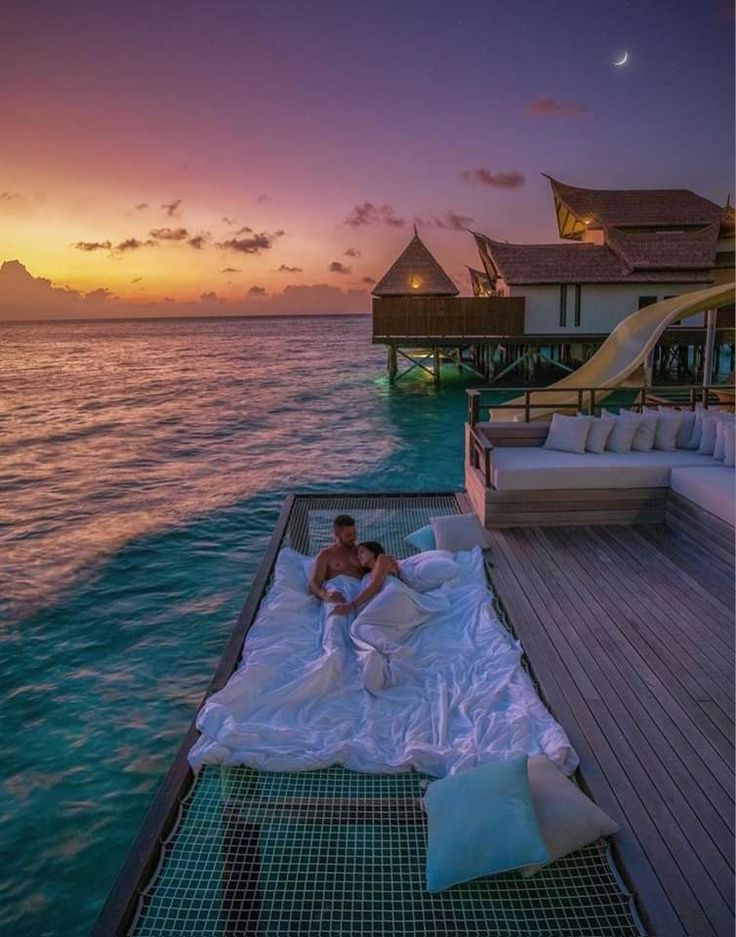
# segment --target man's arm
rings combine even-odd
[[[335,603],[344,601],[344,596],[338,591],[325,589],[323,583],[328,570],[328,564],[327,551],[323,550],[318,555],[315,561],[309,583],[310,592],[321,600]]]

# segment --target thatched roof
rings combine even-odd
[[[409,295],[456,296],[459,290],[421,240],[415,226],[413,239],[371,292],[376,296],[388,296]]]
[[[626,230],[615,228],[606,229],[605,236],[606,243],[632,270],[653,269],[707,269],[714,265],[720,225],[716,223],[702,228],[681,231],[675,230],[656,232],[645,230]]]
[[[639,283],[662,282],[708,283],[713,279],[706,263],[699,269],[672,266],[665,269],[634,268],[608,246],[589,243],[517,244],[495,241],[482,235],[475,234],[480,254],[491,279],[498,275],[509,285],[536,284],[556,284],[565,282],[590,283]]]
[[[586,189],[568,185],[548,176],[556,203],[560,203],[582,223],[595,227],[676,227],[703,226],[715,223],[728,223],[727,207],[721,206],[687,189],[623,190],[608,190]]]

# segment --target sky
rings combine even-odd
[[[465,265],[479,265],[469,228],[514,242],[549,242],[558,239],[547,173],[564,182],[590,188],[689,188],[723,205],[734,184],[734,6],[723,0],[554,0],[419,2],[328,0],[271,2],[54,0],[4,0],[0,43],[0,318],[369,312],[371,287],[408,243],[416,223],[421,237],[464,294],[471,290]],[[612,65],[626,50],[630,58],[623,68]]]

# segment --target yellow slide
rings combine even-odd
[[[676,321],[705,310],[716,308],[733,303],[736,284],[729,283],[679,295],[645,307],[632,313],[618,324],[594,355],[576,371],[550,386],[555,392],[531,393],[531,403],[550,405],[542,409],[536,409],[531,412],[531,419],[547,418],[564,404],[574,404],[579,400],[575,388],[615,388],[625,384],[637,370],[643,367],[649,354],[657,343],[663,331]],[[490,409],[490,418],[505,421],[523,418],[524,410]],[[508,402],[512,405],[523,406],[524,398],[520,397]],[[604,397],[605,392],[596,393],[596,402]],[[560,412],[571,414],[569,407]],[[645,383],[642,375],[637,384]]]

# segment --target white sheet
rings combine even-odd
[[[544,753],[567,774],[575,769],[578,760],[566,735],[541,702],[520,662],[520,649],[492,611],[480,550],[456,553],[460,576],[422,596],[393,581],[355,620],[329,613],[329,607],[307,594],[305,566],[291,550],[282,551],[272,585],[248,634],[240,667],[222,690],[208,698],[196,721],[202,734],[188,756],[195,769],[206,763],[241,764],[262,770],[290,771],[314,769],[337,764],[362,772],[397,772],[415,769],[438,777],[520,752]],[[423,609],[416,617],[423,618],[404,628],[399,621],[381,635],[377,630],[382,622],[388,622],[397,601]],[[366,655],[377,651],[382,655],[378,684],[371,693],[365,689]],[[359,581],[340,576],[330,584],[344,593],[348,601],[362,588]]]

